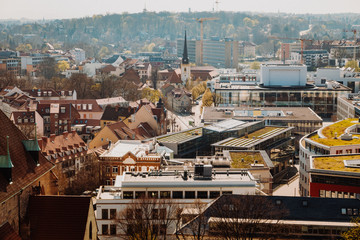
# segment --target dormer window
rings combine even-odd
[[[48,91],[48,96],[52,96],[52,92],[50,91]]]
[[[61,107],[60,110],[61,113],[65,113],[66,111],[66,107]]]
[[[83,110],[86,110],[87,104],[83,104]]]
[[[41,92],[37,92],[37,95],[40,97],[41,96]]]
[[[43,96],[47,96],[47,92],[45,90],[43,93]]]
[[[88,104],[88,109],[91,110],[92,110],[92,104]]]
[[[20,118],[18,118],[18,123],[22,123],[22,119]]]
[[[34,118],[30,118],[30,122],[33,123],[34,123]]]
[[[72,91],[69,91],[69,96],[72,96]]]
[[[24,118],[24,123],[28,123],[28,119],[26,118]]]
[[[61,91],[61,96],[64,96],[65,95],[65,91]]]

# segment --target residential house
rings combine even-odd
[[[106,106],[106,107],[100,120],[100,124],[101,128],[109,124],[118,122],[123,120],[129,117],[136,112],[136,109],[134,108],[128,107],[124,107],[114,106],[116,107],[110,106]]]
[[[55,168],[54,164],[47,160],[41,152],[36,139],[30,140],[25,137],[22,133],[4,113],[0,110],[0,133],[1,131],[0,141],[0,226],[6,222],[10,223],[11,227],[23,238],[27,238],[27,234],[23,232],[24,219],[27,212],[28,200],[30,195],[47,194],[57,194],[57,177],[50,171]]]
[[[191,93],[186,90],[182,88],[175,88],[165,96],[168,98],[166,100],[168,108],[175,112],[182,113],[190,113],[192,108],[192,100]]]
[[[88,167],[94,155],[93,151],[88,149],[87,145],[80,137],[77,133],[73,131],[74,132],[65,132],[58,136],[52,135],[49,137],[43,137],[38,141],[42,154],[50,161],[54,163],[56,167],[54,170],[59,179],[59,192],[63,195],[66,189],[71,187],[73,182],[82,169]],[[84,170],[80,173],[84,175]],[[87,176],[90,178],[91,176]]]
[[[72,123],[71,131],[76,131],[79,136],[86,142],[87,142],[93,138],[97,132],[99,132],[101,128],[100,125],[100,120],[92,119],[75,119]]]
[[[44,133],[44,124],[43,119],[39,113],[35,110],[35,111],[26,110],[28,111],[13,111],[11,115],[10,119],[24,134],[26,136],[30,138],[35,138],[35,133],[39,137],[41,137]]]
[[[97,228],[93,203],[90,196],[32,196],[30,198],[29,211],[30,233],[30,238],[35,240],[56,239],[69,239],[97,240]]]
[[[89,149],[97,149],[109,146],[109,144],[117,142],[119,140],[141,140],[155,136],[150,134],[153,131],[150,126],[146,123],[140,123],[133,129],[125,124],[123,121],[107,125],[102,129],[96,135],[89,144]]]
[[[27,94],[29,96],[36,99],[37,100],[76,100],[77,98],[77,94],[75,90],[68,90],[70,91],[61,90],[57,91],[51,88],[47,89],[26,89],[22,91]]]
[[[67,103],[52,103],[53,101],[41,101],[37,106],[37,111],[43,119],[44,126],[43,127],[44,132],[43,133],[44,136],[49,136],[51,133],[56,135],[64,133],[62,132],[70,131],[72,123],[75,119],[79,119],[80,115],[76,109],[71,104]]]
[[[126,81],[130,83],[132,83],[137,86],[140,87],[142,84],[141,80],[137,72],[132,68],[131,68],[127,70],[126,70],[124,74],[121,78],[120,80],[122,81]]]
[[[156,147],[153,142],[144,142],[137,140],[120,140],[114,144],[110,146],[110,148],[100,155],[99,159],[100,163],[101,172],[102,180],[102,184],[111,185],[115,185],[116,176],[121,175],[125,172],[143,172],[159,170],[161,164],[162,158],[161,154],[158,154],[155,149]]]
[[[137,71],[140,78],[141,79],[149,79],[151,78],[152,70],[152,66],[149,62],[146,62],[142,63],[138,63],[136,64],[134,69]]]
[[[156,133],[156,135],[161,135],[166,133],[167,132],[167,128],[166,115],[164,109],[161,105],[160,101],[158,105],[156,106],[158,107],[154,107],[150,104],[141,106],[139,110],[124,122],[132,129],[138,128],[140,124],[145,123],[147,123]]]
[[[39,101],[41,105],[42,104],[47,104],[51,103],[55,104],[71,104],[77,111],[80,115],[80,116],[76,118],[85,119],[95,119],[100,120],[103,113],[103,109],[100,107],[95,99],[81,99],[77,100],[61,100],[51,101],[45,100]]]

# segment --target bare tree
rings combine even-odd
[[[173,234],[177,222],[179,218],[179,213],[181,209],[178,204],[170,199],[146,198],[142,196],[139,198],[134,200],[121,212],[116,220],[115,220],[121,231],[125,239],[138,240],[143,240],[166,239],[168,234]]]
[[[197,199],[190,207],[182,209],[181,217],[177,227],[176,235],[177,239],[180,239],[180,235],[183,239],[190,238],[189,235],[191,236],[191,239],[197,240],[201,240],[203,239],[206,232],[207,226],[207,218],[205,214],[204,213],[207,206],[207,204],[203,202],[199,199]],[[191,223],[187,229],[188,231],[185,232],[183,226],[190,222],[191,220]]]
[[[284,226],[279,221],[287,214],[286,210],[277,206],[271,201],[263,196],[234,195],[232,196],[222,197],[212,206],[211,211],[212,220],[210,223],[210,232],[215,235],[218,235],[225,239],[237,239],[241,240],[252,239],[255,237],[263,239],[270,239],[280,233]]]

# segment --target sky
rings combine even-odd
[[[75,18],[91,16],[98,14],[107,14],[128,12],[133,13],[143,11],[146,4],[146,10],[158,12],[163,11],[177,12],[198,11],[211,11],[215,10],[228,11],[274,12],[299,13],[312,13],[316,14],[339,13],[360,13],[360,5],[358,0],[257,0],[218,0],[219,4],[215,4],[215,0],[126,0],[37,0],[0,0],[0,19],[20,19],[24,18],[29,19],[52,19]]]

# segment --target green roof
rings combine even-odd
[[[0,158],[0,168],[12,168],[13,166],[11,159],[9,155],[1,155]]]
[[[39,151],[41,150],[38,144],[38,141],[36,140],[24,140],[22,141],[24,146],[26,150],[26,151],[30,152],[28,151]]]

